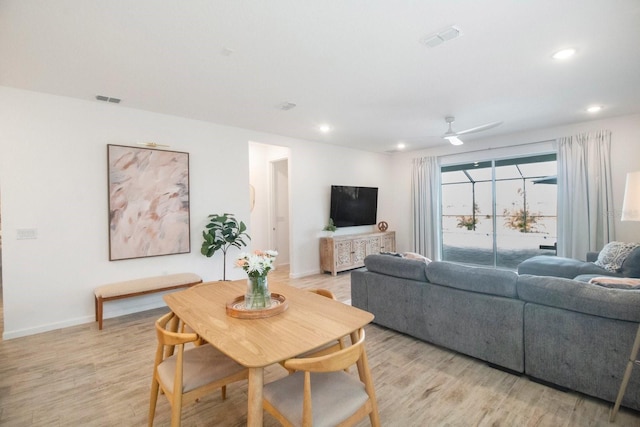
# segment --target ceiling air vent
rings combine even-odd
[[[99,95],[97,95],[96,98],[97,100],[107,102],[115,103],[117,104],[121,102],[121,99],[110,97]]]
[[[446,28],[445,28],[438,32],[429,36],[425,37],[422,41],[425,45],[432,48],[437,46],[447,41],[453,40],[458,37],[462,34],[459,28],[455,26],[451,26]]]
[[[296,104],[289,102],[283,102],[276,107],[281,110],[286,111],[290,110],[296,107]]]

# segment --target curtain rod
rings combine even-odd
[[[438,155],[434,156],[437,158],[446,158],[446,157],[462,155],[471,153],[488,151],[497,149],[517,147],[538,144],[547,143],[556,141],[556,139],[548,139],[550,140],[545,140],[533,142],[524,143],[497,147],[490,147],[482,149],[472,150],[459,153],[454,153],[442,155],[438,156]]]

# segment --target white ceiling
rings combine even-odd
[[[0,85],[95,101],[96,94],[123,99],[118,108],[129,107],[284,135],[380,152],[393,150],[397,142],[406,141],[409,151],[448,143],[439,137],[446,131],[445,116],[455,115],[454,131],[503,120],[501,127],[462,138],[469,144],[476,138],[640,112],[640,1],[636,0],[341,0],[0,0]],[[420,40],[450,25],[458,26],[464,35],[434,48],[428,48]],[[563,63],[550,59],[553,52],[569,45],[579,50],[573,59]],[[596,117],[584,110],[592,103],[605,106]],[[277,106],[285,101],[297,104],[297,108],[282,112]],[[334,130],[325,136],[316,127],[328,122]]]

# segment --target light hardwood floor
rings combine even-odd
[[[153,322],[168,310],[162,308],[106,320],[102,331],[93,323],[11,340],[0,342],[0,426],[146,426],[155,339]],[[377,394],[382,424],[388,426],[607,426],[610,404],[575,393],[560,391],[490,367],[482,362],[374,325],[367,328],[367,349]],[[243,426],[246,422],[246,382],[228,386],[228,399],[222,402],[218,392],[183,410],[183,426]],[[280,268],[271,273],[270,280],[282,280],[301,288],[323,287],[332,290],[341,301],[350,301],[350,277],[348,271],[333,277],[327,274],[288,280],[288,270]],[[640,413],[622,408],[614,425],[623,426],[640,426]],[[160,395],[155,426],[169,426],[169,407],[165,398]],[[279,365],[266,369],[265,382],[287,375]],[[265,413],[265,426],[277,426],[274,419]],[[358,426],[367,426],[369,421],[363,421]]]

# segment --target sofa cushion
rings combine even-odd
[[[621,272],[624,277],[640,278],[640,246],[632,250],[626,258],[622,264],[621,268]]]
[[[600,252],[598,258],[595,262],[595,265],[601,267],[610,272],[620,272],[623,263],[630,253],[639,246],[637,243],[615,242],[607,243]]]
[[[590,262],[581,261],[576,259],[563,257],[544,255],[538,255],[521,262],[518,266],[518,274],[525,274],[541,276],[547,276],[562,277],[572,279],[577,276],[583,274],[612,275],[620,276],[620,273],[612,273]]]
[[[444,261],[433,261],[427,265],[426,274],[429,282],[449,287],[481,293],[513,298],[517,297],[516,287],[517,275],[515,272],[485,267],[475,267]]]
[[[518,296],[524,301],[613,319],[640,322],[640,290],[614,289],[564,278],[527,275],[519,275],[517,282],[517,288]]]
[[[374,254],[365,257],[364,264],[368,271],[379,273],[385,275],[420,281],[427,281],[427,277],[425,273],[425,267],[427,266],[424,261],[410,259],[394,256]]]

